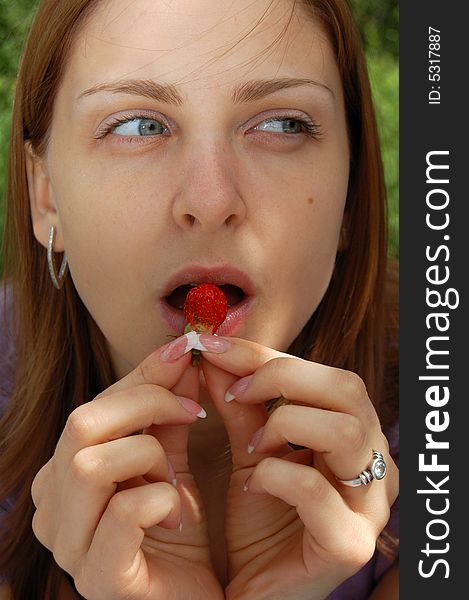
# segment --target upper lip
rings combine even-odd
[[[225,264],[212,267],[192,264],[185,267],[170,277],[163,290],[162,297],[167,297],[178,287],[184,285],[207,283],[218,285],[230,284],[240,287],[247,296],[253,295],[255,291],[254,284],[249,276],[239,269],[229,264]]]

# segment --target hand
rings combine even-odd
[[[231,443],[233,468],[226,507],[226,529],[230,583],[226,590],[226,599],[235,600],[317,600],[326,598],[340,583],[360,569],[372,557],[377,537],[388,521],[390,508],[398,493],[398,469],[389,454],[387,441],[381,430],[379,420],[361,379],[352,373],[296,358],[245,340],[230,338],[231,349],[221,355],[205,354],[202,363],[208,390],[225,423]],[[373,449],[383,452],[388,469],[385,479],[357,488],[346,487],[336,479],[353,479],[371,463]],[[225,402],[225,394],[239,378],[250,376],[245,392],[236,394],[233,401]],[[263,403],[281,395],[292,403],[279,407],[269,417]],[[247,450],[252,435],[263,426],[257,445],[250,455]],[[307,448],[293,451],[287,442]],[[242,490],[249,475],[248,491]]]
[[[180,338],[172,343],[180,358],[166,362],[165,356],[169,344],[155,351],[133,371],[90,402],[82,405],[70,415],[52,458],[37,474],[32,487],[33,500],[37,509],[33,521],[33,529],[40,542],[53,552],[56,563],[73,576],[78,591],[89,600],[164,600],[190,597],[201,600],[223,598],[223,593],[211,567],[206,521],[197,489],[188,468],[187,444],[190,425],[198,418],[178,401],[177,394],[198,400],[199,382],[198,372],[190,366],[191,352],[183,354],[187,340]],[[170,484],[174,476],[169,463],[177,473],[177,489]],[[183,530],[178,530],[182,518]]]

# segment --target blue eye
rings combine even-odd
[[[126,136],[150,136],[159,135],[165,132],[166,128],[157,120],[150,118],[135,117],[130,119],[126,119],[111,128],[111,132],[117,135]]]
[[[258,125],[253,129],[269,132],[287,134],[299,134],[304,133],[313,137],[319,137],[319,126],[312,121],[299,118],[287,117],[275,117],[273,118],[269,118]]]

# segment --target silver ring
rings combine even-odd
[[[363,485],[368,485],[374,479],[380,480],[384,478],[387,472],[387,467],[382,453],[375,450],[373,450],[373,459],[370,466],[359,474],[356,479],[344,480],[338,479],[341,483],[350,487],[357,487]]]

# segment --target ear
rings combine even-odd
[[[56,231],[54,242],[54,252],[62,252],[65,250],[61,230],[61,225],[47,168],[45,159],[36,156],[29,141],[26,141],[24,147],[25,161],[32,223],[35,239],[47,249],[51,224],[55,227]]]

